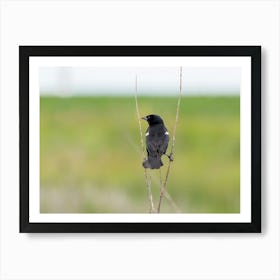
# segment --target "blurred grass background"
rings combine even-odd
[[[148,211],[147,191],[144,178],[139,131],[136,115],[134,97],[55,97],[41,96],[40,101],[40,209],[42,213],[144,213]],[[175,147],[175,159],[172,164],[167,189],[174,202],[164,199],[161,212],[176,212],[179,208],[182,213],[238,213],[240,209],[240,185],[239,158],[240,142],[239,97],[211,97],[182,97]],[[141,116],[153,113],[162,116],[171,135],[176,113],[177,98],[167,97],[146,97],[140,96],[138,100]],[[152,173],[152,189],[156,205],[159,197],[159,171],[155,169]],[[167,159],[163,156],[163,174],[167,166]],[[142,128],[144,133],[148,124],[143,121]]]

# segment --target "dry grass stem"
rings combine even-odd
[[[141,145],[142,149],[142,158],[144,162],[146,159],[145,154],[145,150],[143,136],[142,130],[141,121],[139,110],[137,94],[138,93],[137,80],[137,76],[136,74],[135,83],[135,100],[137,116],[140,134]],[[149,178],[148,172],[146,168],[144,168],[144,173],[147,189],[148,193],[149,205],[149,211],[150,213],[155,212],[152,193],[151,188],[151,177]]]
[[[172,159],[174,152],[175,142],[176,132],[179,116],[180,106],[182,94],[182,67],[180,67],[180,76],[179,91],[179,95],[177,105],[176,115],[174,127],[173,132],[172,143],[168,165],[166,173],[165,179],[161,187],[160,196],[158,205],[157,212],[160,213],[160,209],[162,201],[167,185],[168,178],[170,171],[171,164],[172,160],[171,161],[170,156]]]
[[[182,212],[179,207],[175,202],[171,196],[168,192],[169,191],[165,190],[164,195],[165,198],[169,201],[171,205],[175,210],[177,213],[181,213]],[[135,143],[133,141],[127,134],[126,136],[126,140],[127,138],[128,143],[131,147],[135,149],[136,152],[140,155],[142,155],[142,152],[140,148],[139,150],[139,146]],[[161,183],[157,176],[154,175],[150,173],[149,175],[151,183],[151,185],[153,181],[157,187],[160,188],[162,184]],[[162,181],[162,178],[161,179]]]

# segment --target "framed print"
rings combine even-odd
[[[228,232],[261,232],[261,46],[19,46],[20,110],[20,232]]]

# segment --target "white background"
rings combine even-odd
[[[251,0],[235,1],[147,1],[104,2],[78,1],[1,1],[1,58],[1,98],[0,102],[1,124],[1,217],[0,279],[266,279],[280,279],[280,241],[279,192],[280,185],[279,174],[279,66],[280,38],[279,25],[280,3],[276,0],[255,1]],[[254,45],[263,45],[262,70],[262,94],[263,168],[262,172],[263,196],[263,234],[133,234],[18,234],[19,229],[18,118],[18,46],[23,44],[96,45]]]

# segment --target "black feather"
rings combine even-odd
[[[143,167],[146,168],[155,169],[159,169],[163,164],[161,160],[161,156],[166,153],[166,152],[168,145],[169,139],[168,130],[167,130],[161,117],[156,115],[149,115],[143,118],[144,119],[148,122],[149,126],[146,131],[146,147],[148,158],[147,160],[143,162]]]

